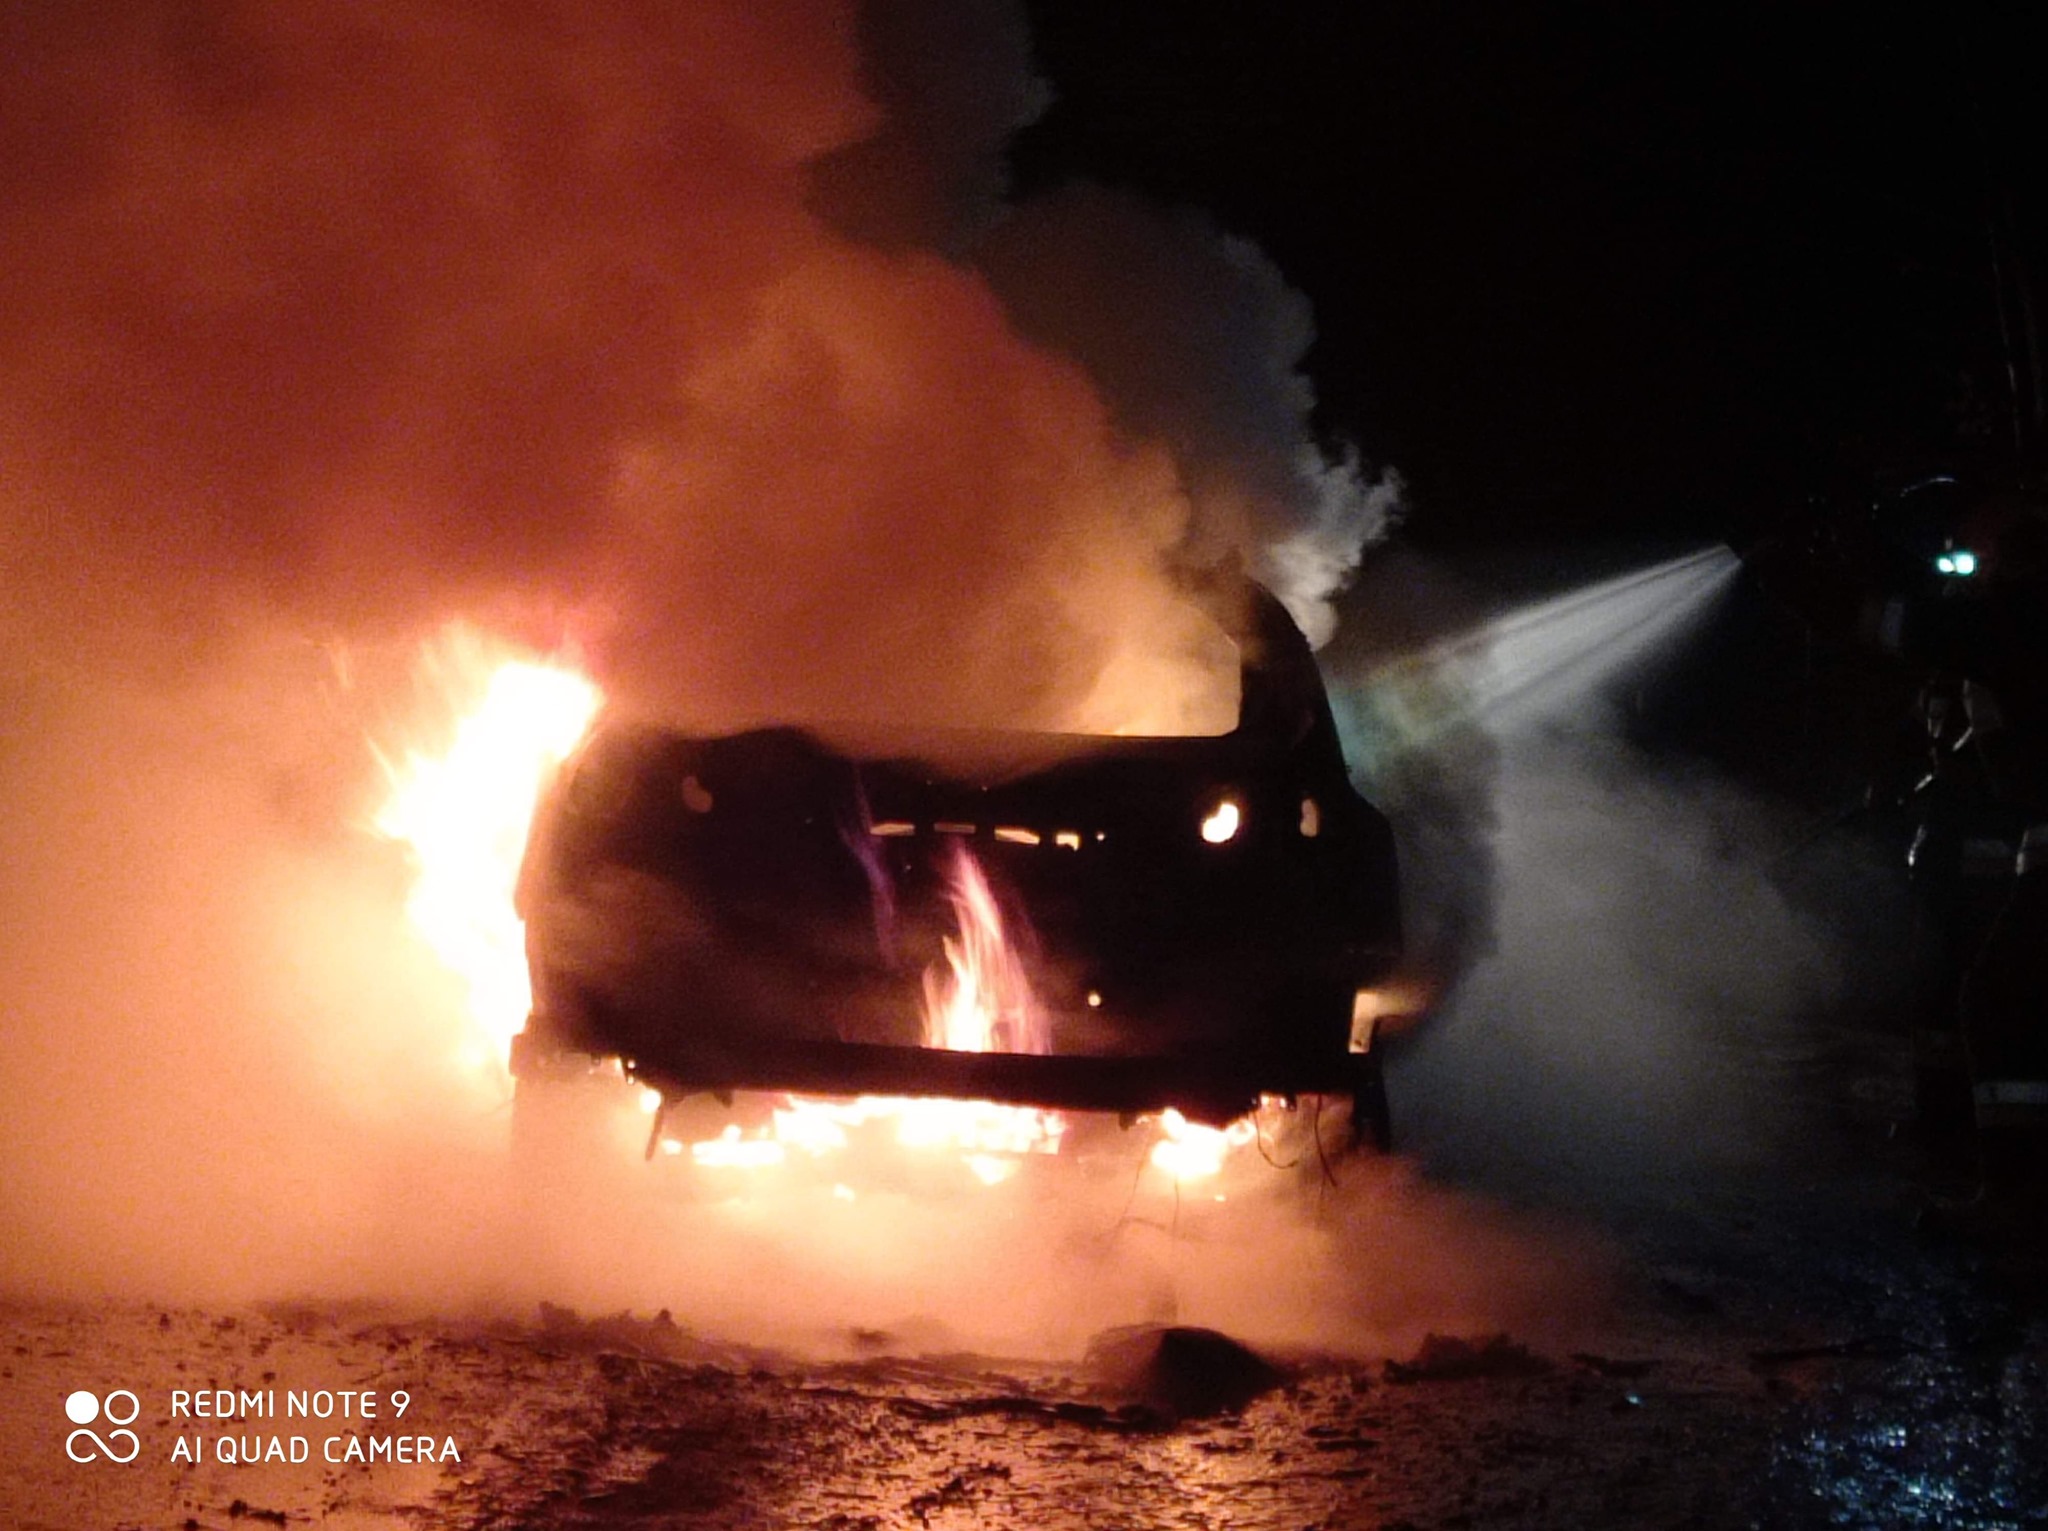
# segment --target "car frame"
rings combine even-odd
[[[1391,1135],[1372,1015],[1356,998],[1388,977],[1400,955],[1398,877],[1388,821],[1354,789],[1312,650],[1276,598],[1255,583],[1215,580],[1191,588],[1239,649],[1239,723],[1227,735],[1106,737],[1034,733],[854,731],[782,725],[713,737],[604,717],[542,796],[518,882],[535,1006],[512,1057],[515,1076],[533,1079],[567,1059],[618,1058],[629,1076],[672,1100],[698,1092],[767,1091],[830,1095],[938,1096],[1130,1115],[1173,1107],[1195,1121],[1225,1123],[1271,1096],[1349,1096],[1362,1131],[1384,1146]],[[1030,989],[1031,1031],[1001,1022],[985,1050],[931,1045],[929,988],[961,938],[963,881],[976,876]]]

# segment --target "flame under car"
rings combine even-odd
[[[1349,1095],[1373,1136],[1386,1140],[1385,1093],[1369,1031],[1354,1032],[1354,997],[1386,976],[1399,954],[1398,901],[1393,841],[1385,818],[1353,790],[1313,655],[1276,600],[1251,586],[1231,635],[1241,654],[1238,727],[1211,737],[1121,737],[772,727],[712,738],[602,719],[541,801],[519,883],[535,1006],[512,1060],[522,1080],[576,1056],[612,1058],[665,1098],[739,1091],[949,1098],[1125,1114],[1175,1108],[1194,1121],[1224,1123],[1271,1095]],[[991,1023],[978,1051],[949,1041],[932,1024],[935,984],[962,959],[963,901],[981,900],[1013,976],[980,975]]]

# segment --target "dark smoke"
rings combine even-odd
[[[1000,0],[873,0],[862,9],[862,41],[871,92],[889,113],[883,130],[819,163],[812,202],[846,233],[884,248],[929,247],[956,253],[991,283],[1018,329],[1033,343],[1083,365],[1126,435],[1169,447],[1191,512],[1187,554],[1203,563],[1234,547],[1282,598],[1318,645],[1336,627],[1332,598],[1348,584],[1364,549],[1383,538],[1401,511],[1402,484],[1392,469],[1369,470],[1352,446],[1321,441],[1309,427],[1315,398],[1303,364],[1315,334],[1310,305],[1251,241],[1227,233],[1197,209],[1159,207],[1134,194],[1081,183],[1020,203],[1011,200],[1002,146],[1048,107],[1052,89],[1030,72],[1028,39],[1018,16]]]
[[[1052,87],[1035,73],[1026,18],[1012,0],[865,0],[857,16],[866,93],[885,113],[878,130],[820,159],[812,168],[810,205],[844,234],[884,249],[925,248],[958,255],[980,237],[1009,207],[1007,152],[1013,135],[1039,118],[1053,98]]]
[[[1392,471],[1369,472],[1353,447],[1322,445],[1305,429],[1315,398],[1302,364],[1315,335],[1310,306],[1255,245],[1222,232],[1200,212],[1156,208],[1130,196],[1083,184],[1020,207],[975,252],[1027,336],[1086,365],[1126,430],[1170,445],[1194,511],[1193,541],[1198,549],[1244,548],[1256,575],[1280,595],[1312,642],[1324,643],[1336,627],[1331,598],[1350,582],[1364,548],[1385,536],[1401,507],[1401,481]]]

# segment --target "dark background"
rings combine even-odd
[[[1255,238],[1314,302],[1320,338],[1310,357],[1322,429],[1399,468],[1411,484],[1410,540],[1446,548],[1508,536],[1602,539],[1648,531],[1748,537],[1809,494],[1942,468],[2009,476],[2036,447],[2041,417],[2030,309],[2045,247],[2041,152],[2029,131],[2048,58],[2048,7],[2023,4],[1673,4],[1642,0],[1522,0],[1514,4],[1194,5],[1175,0],[1031,0],[1037,59],[1057,98],[1012,152],[1019,193],[1082,178],[1209,210],[1226,229]]]

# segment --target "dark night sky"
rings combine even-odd
[[[1022,193],[1081,176],[1211,210],[1225,227],[1254,237],[1316,304],[1321,339],[1311,358],[1325,425],[1401,468],[1414,486],[1413,537],[1446,541],[1526,528],[1608,535],[1641,526],[1728,527],[1829,478],[2009,452],[2011,429],[1988,229],[2042,268],[2041,158],[2021,132],[2048,49],[2044,7],[1990,4],[1747,5],[1541,0],[1502,4],[1192,5],[1180,0],[1031,0],[1040,63],[1058,97],[1013,155]]]

